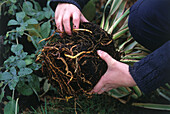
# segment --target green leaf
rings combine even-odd
[[[16,3],[18,1],[16,0],[9,0],[13,3]]]
[[[31,24],[38,24],[38,21],[35,19],[33,18],[28,20],[27,19],[26,23]]]
[[[43,86],[43,89],[45,93],[48,92],[51,86],[51,84],[47,82],[49,81],[46,79]]]
[[[10,73],[14,76],[16,75],[16,71],[15,67],[11,67],[10,69]]]
[[[26,28],[24,27],[26,26],[20,26],[22,27],[17,27],[16,30],[19,34],[20,35],[22,36],[23,35]]]
[[[131,43],[127,46],[126,47],[125,49],[124,47],[124,51],[127,51],[133,49],[138,43],[135,41]]]
[[[105,15],[106,10],[107,6],[111,3],[112,0],[107,0],[107,2],[104,8],[103,14],[100,26],[103,30],[104,29],[105,21],[106,19],[104,18],[106,18]]]
[[[108,32],[110,35],[117,26],[125,17],[129,15],[130,9],[127,9],[125,12],[125,14],[124,12],[122,16],[121,14],[121,17],[115,21],[115,23],[109,28]]]
[[[8,26],[15,25],[19,25],[19,23],[15,20],[11,19],[13,20],[11,20],[8,22]]]
[[[5,85],[1,90],[0,98],[0,102],[1,104],[3,97],[4,99],[5,92],[4,88],[5,90]]]
[[[4,84],[4,82],[2,80],[0,83],[0,89]],[[0,76],[2,75],[1,73]]]
[[[170,90],[162,88],[158,88],[157,91],[160,96],[169,101],[170,101]]]
[[[19,55],[20,59],[22,59],[27,58],[25,57],[29,54],[27,52],[23,52]]]
[[[43,38],[47,38],[48,37],[50,33],[51,27],[50,21],[48,21],[44,23],[41,25],[41,34]]]
[[[40,11],[36,13],[34,17],[35,18],[39,21],[43,20],[45,17],[44,12],[42,11]]]
[[[33,8],[33,4],[31,2],[27,1],[23,3],[24,12],[25,11],[29,10],[27,9],[32,9]]]
[[[15,65],[15,61],[19,59],[18,58],[17,56],[12,56],[8,58],[4,63],[4,64],[7,70],[8,68],[9,70],[9,67],[13,65],[14,67]]]
[[[89,1],[87,5],[84,7],[82,11],[85,17],[90,21],[92,21],[95,16],[96,12],[96,8],[93,0]]]
[[[10,89],[11,90],[15,90],[15,88],[19,81],[19,77],[15,76],[14,76],[12,80],[8,83],[8,85]]]
[[[136,93],[138,97],[142,96],[142,93],[138,86],[133,86],[133,89],[135,93]]]
[[[45,17],[48,19],[52,16],[52,14],[51,9],[45,7],[44,9],[43,7]]]
[[[7,72],[3,72],[1,76],[0,74],[0,80],[7,80],[12,79],[12,77],[11,73]]]
[[[4,114],[15,114],[15,107],[16,105],[15,100],[11,100],[13,101],[10,101],[5,105],[4,110]],[[19,107],[17,107],[17,113],[19,111]]]
[[[105,23],[104,30],[106,30],[107,32],[109,25],[110,21],[109,21],[114,13],[115,13],[121,4],[123,0],[113,0],[110,10],[110,11]]]
[[[34,63],[29,67],[34,70],[39,70],[41,68],[41,64],[35,63]]]
[[[20,81],[17,85],[17,91],[23,95],[24,95],[28,96],[33,94],[33,91],[30,86],[29,86],[23,82]]]
[[[23,50],[23,45],[19,44],[17,45],[12,45],[11,50],[11,51],[17,55],[20,55],[22,50]]]
[[[123,93],[117,89],[113,89],[107,92],[109,96],[111,96],[117,99],[120,98],[124,97],[130,94],[125,92],[126,93]]]
[[[18,73],[19,76],[23,76],[31,74],[33,71],[32,69],[28,68],[21,68],[19,72]]]
[[[27,1],[23,3],[23,9],[26,14],[30,16],[34,16],[36,13],[34,9],[33,8],[33,4],[31,2]]]
[[[17,6],[15,4],[11,4],[11,6],[9,6],[9,8],[8,13],[12,15],[15,15],[16,13]]]
[[[34,91],[35,89],[37,93],[40,89],[40,83],[38,78],[39,77],[33,74],[29,76],[28,81],[30,87],[33,88],[34,88]]]
[[[19,23],[21,23],[25,16],[26,16],[25,13],[26,12],[19,12],[17,13],[16,14],[16,18]]]
[[[39,3],[35,1],[32,1],[34,5],[34,9],[38,11],[41,11],[41,7]]]
[[[26,67],[26,62],[23,60],[19,60],[17,63],[17,67],[20,69],[24,67]]]
[[[144,103],[133,103],[132,105],[134,106],[146,108],[151,109],[161,110],[165,110],[170,111],[170,105],[160,104]]]
[[[32,59],[25,59],[25,60],[26,65],[30,65],[35,61]]]
[[[10,96],[6,96],[6,97],[10,102],[12,99],[12,97]]]
[[[128,27],[114,34],[112,38],[114,39],[112,40],[115,40],[126,33],[129,29]]]

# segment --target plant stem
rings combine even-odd
[[[16,103],[15,110],[15,114],[17,114],[17,109],[19,98],[17,98]]]

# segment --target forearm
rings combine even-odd
[[[85,5],[86,5],[89,0],[51,0],[50,5],[53,10],[55,10],[56,7],[58,3],[69,3],[73,4],[79,8],[81,11],[82,9]]]
[[[144,58],[140,61],[136,63],[131,67],[130,66],[129,70],[133,78],[141,90],[142,92],[147,93],[152,91],[168,82],[170,82],[170,40],[167,42],[159,48],[146,57]]]

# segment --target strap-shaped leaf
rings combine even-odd
[[[108,32],[110,35],[117,26],[129,13],[129,9],[127,9],[123,15],[118,19],[117,20],[109,29]]]
[[[134,106],[146,108],[151,109],[161,110],[165,110],[170,111],[170,105],[160,104],[144,103],[133,103],[132,105]]]
[[[121,4],[123,0],[114,0],[112,3],[110,11],[108,16],[106,20],[105,27],[104,25],[104,30],[106,30],[107,31],[109,27],[110,20],[113,14],[115,14],[115,13]]]
[[[105,14],[107,6],[111,3],[112,0],[108,0],[104,8],[103,14],[100,26],[103,30],[104,27],[105,21]]]

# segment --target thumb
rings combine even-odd
[[[112,66],[116,61],[116,60],[112,58],[109,54],[101,50],[98,50],[97,53],[107,64],[108,66]]]

